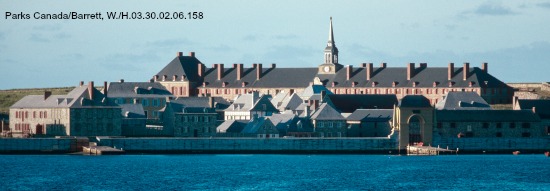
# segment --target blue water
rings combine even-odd
[[[47,155],[0,155],[0,190],[397,190],[550,190],[550,159],[541,154],[536,155],[459,155],[437,156],[396,156],[374,155],[133,155],[111,156]]]

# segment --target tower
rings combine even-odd
[[[338,50],[335,44],[334,38],[332,21],[332,17],[330,17],[329,36],[326,48],[324,50],[324,63],[319,66],[319,74],[335,74],[337,70],[338,70],[343,67],[342,66],[342,65],[338,63]]]

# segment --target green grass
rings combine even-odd
[[[47,88],[25,89],[18,89],[4,90],[0,90],[0,117],[3,115],[9,115],[9,107],[21,99],[25,96],[30,95],[43,95],[45,90],[46,91],[51,91],[53,96],[54,95],[62,95],[66,94],[71,91],[75,87],[63,87],[59,88]]]

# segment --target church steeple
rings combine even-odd
[[[319,71],[319,73],[329,74],[333,74],[338,70],[342,67],[341,66],[338,61],[338,50],[335,44],[334,37],[332,19],[330,16],[329,35],[327,45],[324,51],[324,63],[320,66]]]
[[[325,62],[323,63],[330,64],[337,64],[338,62],[338,50],[335,44],[333,30],[332,17],[330,17],[329,40],[328,38],[327,46],[325,49]]]

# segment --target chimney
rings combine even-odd
[[[243,64],[237,64],[237,69],[236,67],[237,73],[237,80],[241,80],[243,76]]]
[[[214,108],[215,106],[214,102],[214,98],[212,97],[208,97],[209,105],[210,108]]]
[[[366,67],[366,80],[370,80],[372,76],[373,72],[373,65],[372,63],[368,63],[368,65]]]
[[[452,80],[452,79],[454,75],[454,63],[449,63],[448,68],[448,80]]]
[[[195,57],[195,52],[189,52],[189,56],[191,57]]]
[[[257,73],[257,80],[261,80],[260,79],[262,76],[262,64],[257,64],[256,67],[257,65],[256,69]]]
[[[465,62],[463,66],[463,80],[466,81],[469,75],[469,63],[467,62]]]
[[[80,86],[81,88],[84,84],[84,81],[80,81],[79,87]]]
[[[487,62],[483,62],[482,65],[482,71],[486,72],[487,74],[488,72],[488,63]]]
[[[351,77],[353,70],[352,65],[347,65],[346,70],[346,80],[349,80]]]
[[[415,64],[416,63],[409,63],[407,66],[407,80],[412,80],[410,79],[414,76]]]
[[[120,83],[124,83],[124,79],[120,79],[119,81]]]
[[[183,56],[183,52],[177,52],[177,57],[179,57]]]
[[[51,91],[45,91],[44,94],[44,100],[48,99],[50,97],[52,93]]]
[[[427,63],[420,63],[420,68],[427,68]]]
[[[272,69],[275,69],[276,67],[276,63],[272,63],[271,66]]]
[[[217,75],[218,73],[217,77],[218,75],[218,80],[221,80],[223,78],[224,72],[224,65],[222,64],[217,64],[217,73],[218,71]]]
[[[205,69],[205,68],[204,64],[200,63],[198,63],[198,76],[200,77],[204,77]]]
[[[308,104],[305,108],[305,112],[304,110],[305,114],[305,117],[308,118],[310,117],[310,107]]]
[[[361,63],[360,66],[361,68],[365,68],[367,65],[367,63]]]
[[[109,97],[107,96],[108,90],[108,82],[106,81],[104,81],[104,86],[103,93],[105,97]]]
[[[94,82],[92,81],[90,81],[88,85],[88,89],[89,97],[92,101],[94,97],[94,90],[93,92],[94,86]]]
[[[380,68],[386,68],[387,64],[385,63],[381,63]]]

